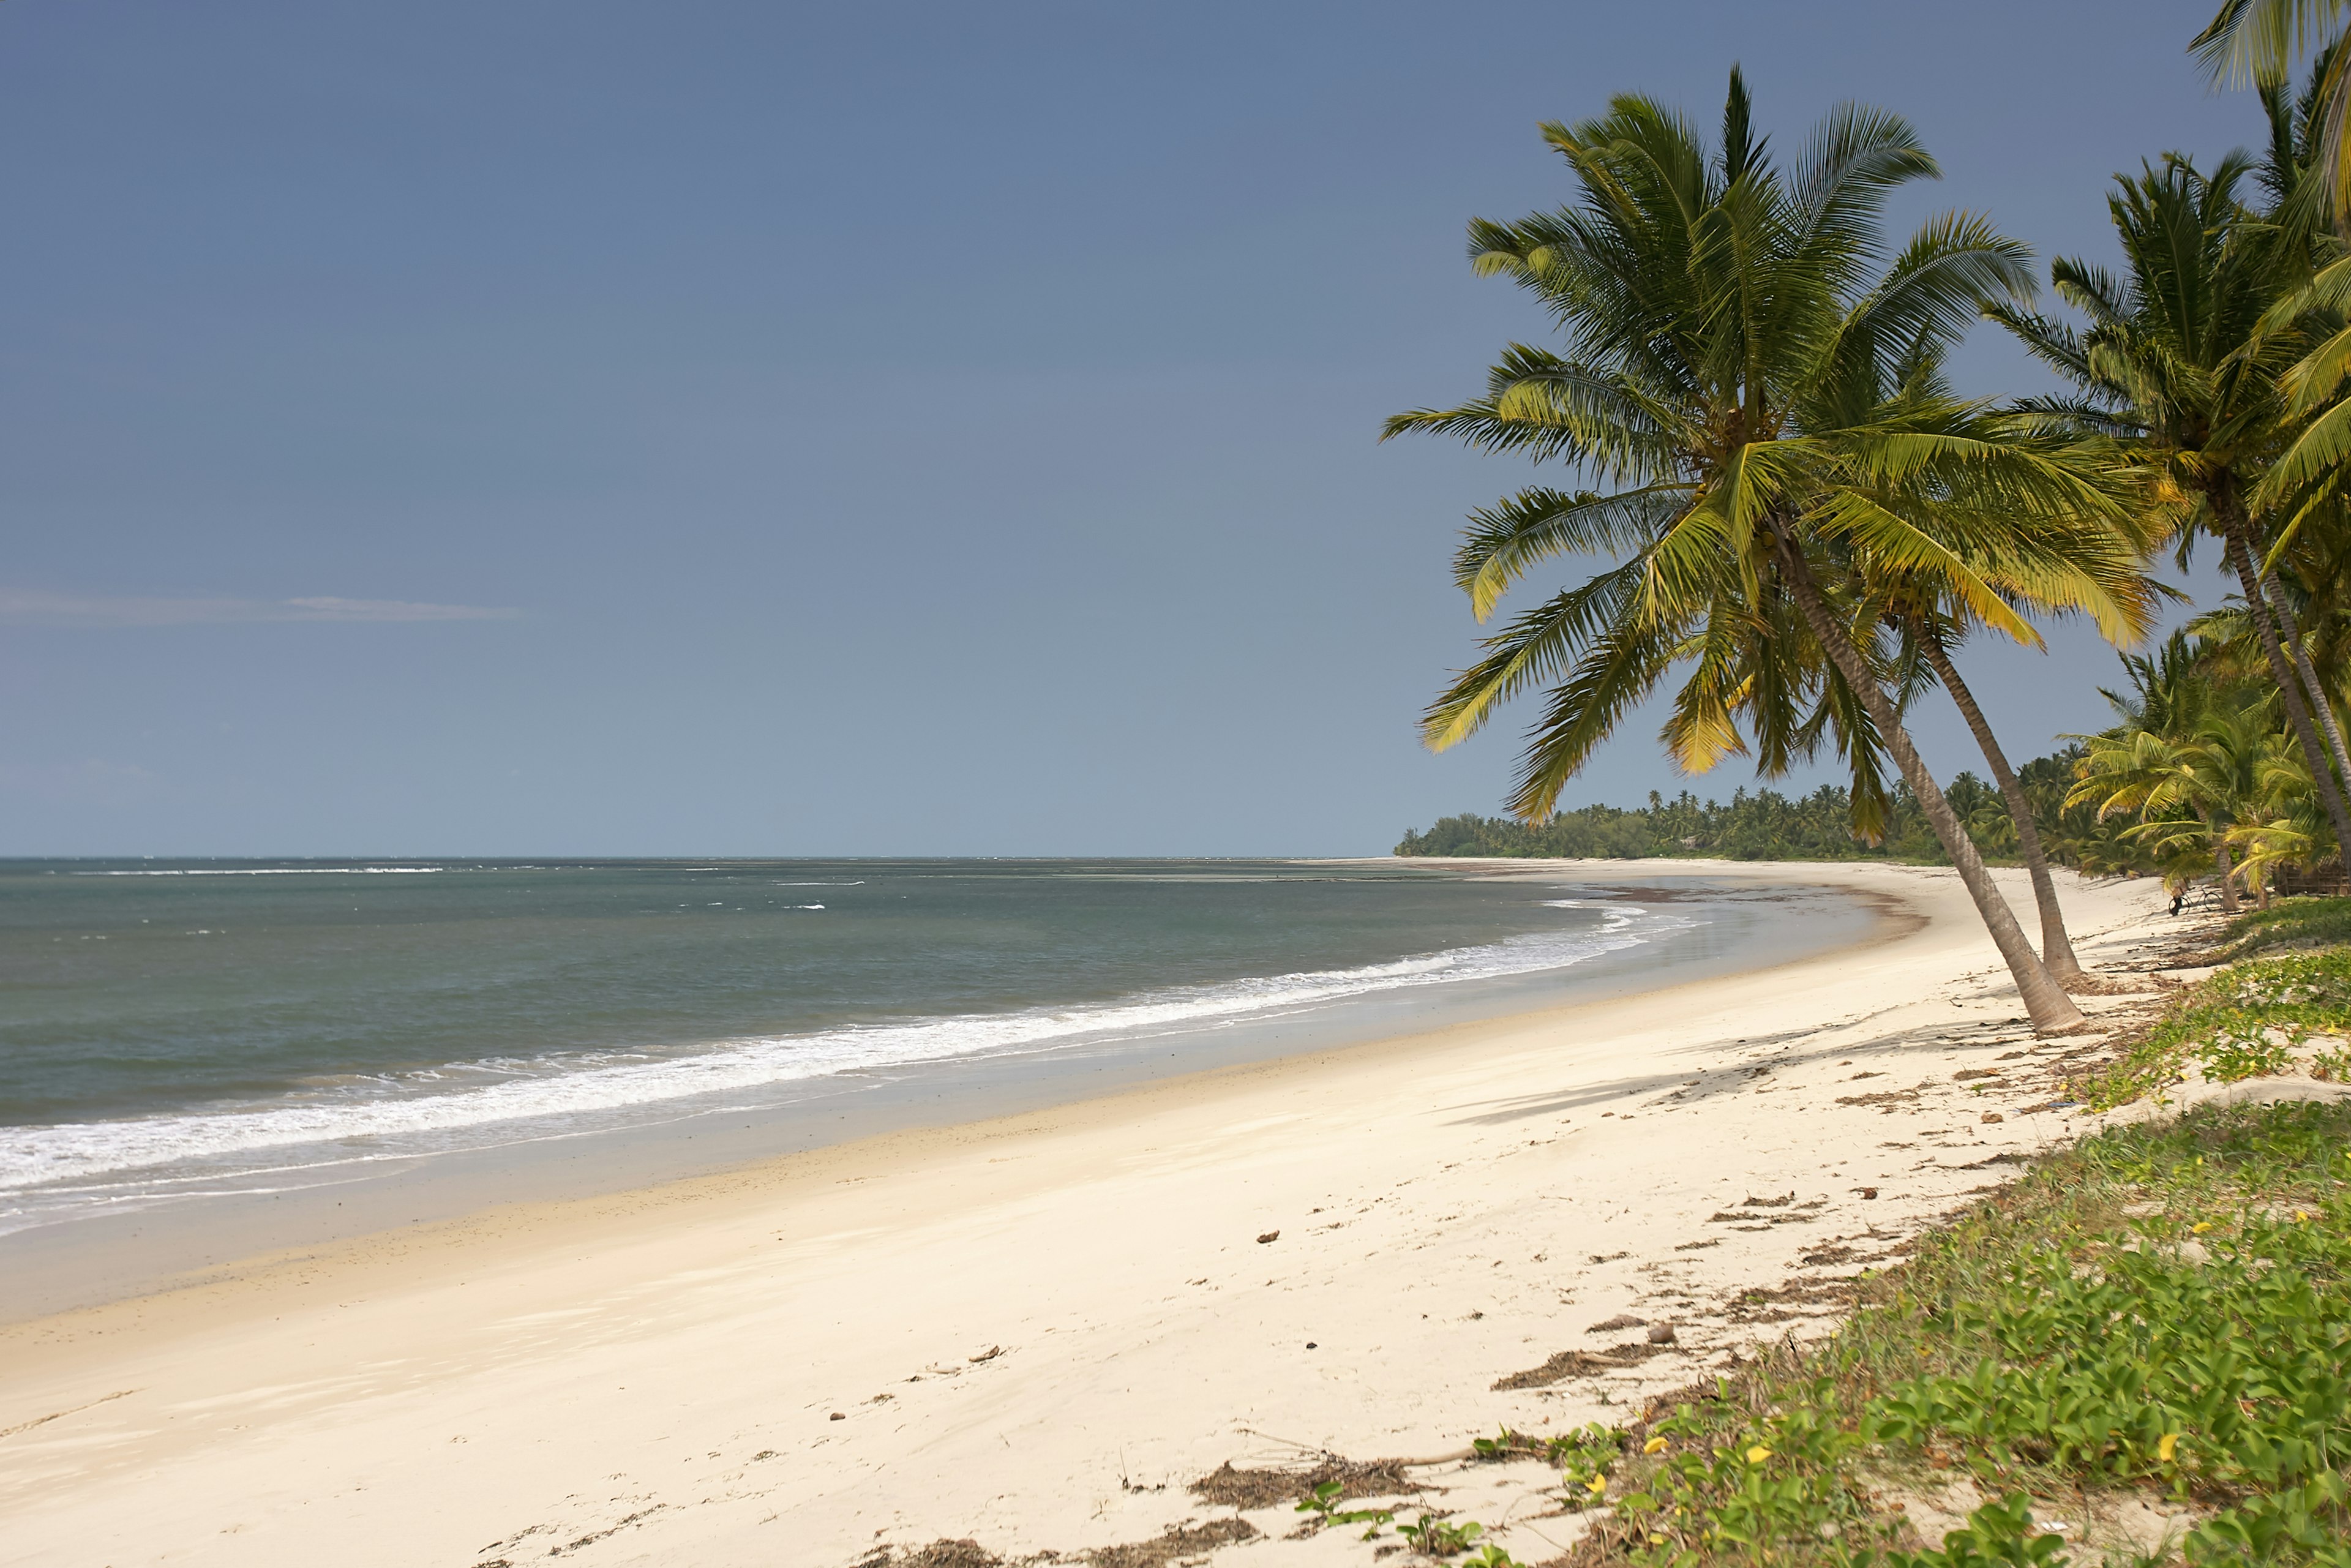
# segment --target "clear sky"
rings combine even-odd
[[[1524,482],[1525,468],[1427,443],[1374,444],[1385,413],[1472,393],[1496,349],[1544,325],[1511,287],[1468,274],[1462,224],[1556,204],[1568,187],[1534,127],[1646,90],[1713,122],[1734,60],[1783,147],[1839,99],[1872,99],[1912,117],[1948,177],[1904,202],[1902,227],[1948,204],[1982,209],[2041,254],[2105,254],[2107,177],[2172,147],[2208,156],[2258,135],[2251,95],[2209,93],[2183,50],[2214,0],[1975,0],[1975,4],[863,5],[14,0],[0,22],[0,853],[1367,853],[1442,813],[1498,809],[1523,712],[1441,758],[1419,749],[1413,720],[1477,633],[1445,570],[1462,513]],[[2077,632],[2042,654],[1977,656],[1985,704],[2018,757],[2101,722],[2113,655]],[[1625,802],[1680,786],[1646,720],[1628,727],[1567,799]],[[1980,334],[1962,364],[1970,392],[2039,385],[2004,344]],[[1939,696],[1920,717],[1921,746],[1944,777],[1976,759]],[[1725,797],[1752,773],[1734,760],[1692,787]]]

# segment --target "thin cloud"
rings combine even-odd
[[[379,623],[504,620],[519,616],[518,609],[317,596],[272,601],[227,598],[91,596],[0,591],[0,623],[85,627],[136,627],[256,622],[349,622]]]

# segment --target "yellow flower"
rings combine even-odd
[[[1647,1538],[1649,1544],[1662,1544],[1666,1542],[1667,1537],[1660,1533],[1651,1532]]]
[[[2192,1234],[2201,1235],[2210,1231],[2213,1227],[2211,1222],[2198,1222],[2191,1228]]]
[[[2175,1433],[2167,1433],[2158,1440],[2158,1456],[2159,1461],[2168,1463],[2173,1460],[2179,1442],[2179,1435]]]
[[[1661,1437],[1653,1437],[1646,1441],[1642,1451],[1646,1454],[1653,1455],[1665,1450],[1668,1445],[1667,1439]]]
[[[1760,1464],[1772,1456],[1772,1451],[1769,1448],[1759,1445],[1747,1449],[1746,1458],[1750,1464]]]
[[[2297,1223],[2307,1223],[2311,1217],[2307,1211],[2297,1209],[2294,1214],[2294,1218]]]
[[[1604,1475],[1595,1475],[1586,1484],[1588,1492],[1594,1497],[1602,1496],[1606,1491],[1608,1483],[1607,1479]]]

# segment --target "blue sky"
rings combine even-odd
[[[1424,443],[1374,444],[1383,415],[1471,392],[1495,350],[1543,326],[1509,287],[1468,275],[1462,223],[1555,204],[1567,184],[1533,128],[1646,90],[1713,120],[1734,60],[1782,145],[1841,98],[1875,100],[1913,118],[1947,178],[1904,198],[1901,226],[1948,205],[1982,209],[2041,254],[2104,254],[2107,178],[2170,147],[2209,155],[2257,136],[2250,95],[2209,93],[2182,49],[2212,3],[1077,5],[127,3],[19,0],[0,9],[0,853],[1366,853],[1445,812],[1497,809],[1520,715],[1441,758],[1418,748],[1413,719],[1477,632],[1445,570],[1462,513],[1525,481],[1523,467]],[[2112,654],[2075,632],[2045,654],[1979,654],[1985,706],[2020,757],[2099,720]],[[1644,719],[1594,763],[1570,804],[1680,788]],[[1980,335],[1961,364],[1971,392],[2040,384],[2005,344]],[[1939,699],[1918,729],[1940,774],[1974,760]],[[1725,797],[1751,774],[1734,761],[1691,787]]]

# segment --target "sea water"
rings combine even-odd
[[[421,860],[0,862],[0,1236],[73,1219],[340,1183],[491,1150],[769,1113],[896,1085],[974,1083],[1000,1068],[1037,1082],[1146,1058],[1155,1073],[1211,1064],[1401,1016],[1393,1004],[1537,1006],[1574,976],[1722,951],[1737,894],[1689,886],[1612,891],[1570,878],[1416,862],[860,861],[537,862]]]

